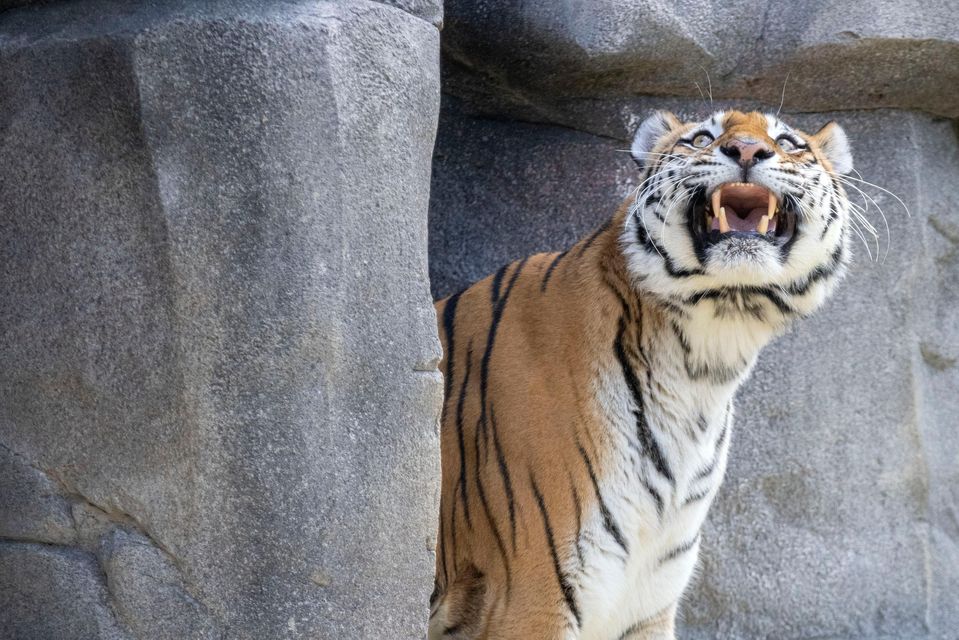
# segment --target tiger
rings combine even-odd
[[[703,521],[724,477],[731,439],[736,391],[748,376],[762,347],[823,304],[845,273],[850,257],[850,204],[842,178],[853,169],[849,138],[834,121],[810,136],[769,113],[726,110],[698,122],[683,122],[671,112],[657,111],[641,122],[630,147],[641,181],[607,222],[565,251],[525,257],[435,304],[445,393],[440,420],[441,492],[428,636],[430,640],[515,639],[611,640],[675,638],[677,607],[697,565]]]

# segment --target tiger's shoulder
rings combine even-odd
[[[457,340],[463,341],[467,335],[479,341],[486,341],[489,333],[494,335],[506,324],[525,324],[528,330],[560,330],[584,319],[584,314],[604,304],[602,292],[607,280],[604,271],[610,267],[604,263],[609,243],[617,243],[617,235],[612,232],[615,218],[605,222],[590,234],[566,250],[535,254],[508,263],[493,273],[462,290],[435,302],[439,333],[446,353],[456,349]],[[609,297],[608,303],[614,302],[616,297]],[[507,307],[511,312],[505,318]]]

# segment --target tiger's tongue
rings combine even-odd
[[[727,220],[731,230],[738,231],[754,231],[756,230],[762,216],[766,215],[767,211],[766,207],[758,207],[750,210],[744,219],[739,216],[743,212],[732,211],[728,208],[726,209],[727,215]]]

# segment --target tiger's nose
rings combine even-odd
[[[752,166],[760,161],[774,156],[774,151],[764,142],[749,138],[733,138],[720,147],[720,151],[725,155],[735,160],[744,168]]]

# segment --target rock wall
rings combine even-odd
[[[889,233],[871,203],[881,247],[860,249],[851,274],[827,309],[769,348],[742,395],[728,479],[704,533],[702,568],[683,607],[681,638],[953,639],[959,624],[959,259],[958,28],[947,0],[774,3],[637,0],[544,2],[465,0],[440,0],[241,1],[0,0],[0,586],[0,637],[31,639],[298,638],[421,638],[431,584],[438,471],[439,350],[427,283],[427,203],[429,207],[429,274],[434,295],[446,294],[529,252],[565,247],[607,217],[637,180],[625,148],[641,116],[661,106],[690,117],[724,106],[779,108],[793,121],[812,128],[834,117],[847,126],[862,176],[899,195],[910,211],[881,189],[865,188],[885,213]],[[444,100],[429,178],[439,99],[439,30],[443,20]]]
[[[430,164],[439,107],[439,1],[423,0],[389,2],[130,2],[80,0],[37,4],[0,2],[0,435],[0,637],[43,640],[233,638],[422,638],[432,575],[438,478],[437,421],[442,389],[436,366],[440,353],[427,279],[426,233]]]
[[[447,295],[526,253],[564,248],[609,217],[638,179],[627,149],[638,121],[654,108],[669,108],[690,119],[726,107],[782,109],[788,121],[813,129],[834,118],[847,128],[860,174],[898,196],[862,184],[881,246],[858,244],[851,273],[827,308],[767,349],[739,398],[728,476],[704,532],[701,568],[681,609],[680,638],[875,639],[955,638],[959,622],[959,329],[959,142],[954,119],[959,113],[956,78],[959,31],[950,2],[705,3],[698,0],[532,3],[503,0],[447,0],[443,38],[444,102],[434,159],[430,214],[430,270],[434,296]]]

